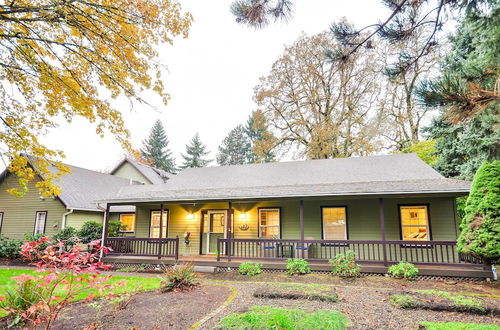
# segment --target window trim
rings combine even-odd
[[[419,240],[404,240],[403,233],[403,228],[402,219],[401,208],[404,207],[412,207],[425,206],[427,209],[427,219],[428,235],[428,239],[427,241],[431,241],[433,240],[432,231],[431,221],[430,210],[430,203],[414,203],[410,204],[397,204],[398,208],[399,226],[400,235],[400,239],[401,241],[410,242],[424,242],[426,241]]]
[[[134,215],[134,230],[130,231],[124,230],[119,232],[124,233],[135,233],[136,229],[136,217],[137,217],[136,213],[124,212],[123,213],[119,213],[118,216],[120,222],[121,224],[121,216],[124,215]]]
[[[43,231],[42,233],[37,233],[43,235],[45,234],[47,221],[48,215],[48,211],[35,211],[35,217],[34,222],[33,233],[34,235],[38,234],[36,233],[37,217],[38,219],[37,215],[40,213],[45,213],[45,218],[44,222]]]
[[[279,225],[278,223],[279,231],[279,238],[277,239],[282,239],[282,207],[277,207],[279,206],[273,207],[269,206],[271,207],[258,207],[258,232],[258,238],[263,238],[261,234],[261,222],[260,215],[261,210],[278,210],[279,216]],[[266,238],[264,239],[269,239],[267,238]]]
[[[346,222],[345,230],[346,234],[346,239],[344,240],[349,240],[349,220],[348,205],[322,205],[324,206],[320,206],[321,230],[321,239],[324,240],[325,238],[324,232],[324,228],[323,209],[326,208],[345,208]],[[340,243],[338,244],[342,244],[344,243]]]
[[[169,226],[170,212],[169,208],[165,208],[163,209],[164,213],[166,210],[167,214],[166,231],[166,237],[161,237],[164,238],[168,238],[169,230]],[[151,238],[151,231],[152,213],[155,212],[161,212],[161,209],[150,209],[149,224],[149,232],[148,237]]]
[[[2,232],[2,228],[4,220],[4,212],[2,211],[0,211],[0,235]]]

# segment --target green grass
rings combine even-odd
[[[315,295],[330,294],[333,287],[322,284],[314,284],[292,283],[277,282],[275,283],[269,283],[269,287],[274,287],[278,289],[298,291],[304,294]]]
[[[409,295],[395,294],[394,294],[390,296],[390,302],[391,304],[401,308],[411,308],[418,304],[417,300],[413,297]]]
[[[117,286],[113,291],[114,294],[120,294],[139,291],[144,291],[158,289],[160,286],[160,278],[149,278],[129,276],[112,276],[110,280],[105,284],[116,284],[125,279],[125,286]],[[0,269],[0,296],[5,294],[7,291],[15,286],[16,281],[11,278],[21,274],[36,275],[38,274],[33,270],[14,269]],[[86,298],[90,292],[94,292],[97,297],[98,293],[95,289],[89,289],[80,293],[75,299],[75,301],[82,300]],[[5,316],[7,314],[2,310],[0,310],[0,318]]]
[[[298,329],[346,329],[348,321],[344,315],[336,311],[320,311],[313,313],[307,313],[301,310],[293,309],[283,309],[264,306],[252,306],[250,311],[242,314],[231,314],[222,319],[217,328],[220,329],[285,329],[289,330]]]
[[[443,322],[422,322],[421,324],[425,329],[430,330],[500,330],[500,326],[483,324],[467,323]]]
[[[485,308],[480,300],[473,298],[468,298],[463,295],[450,293],[450,292],[434,290],[415,290],[415,292],[430,295],[438,295],[447,299],[451,301],[455,305],[476,308],[480,310]]]

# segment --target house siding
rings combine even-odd
[[[367,199],[338,199],[304,200],[304,238],[309,239],[322,239],[321,216],[321,206],[347,206],[348,239],[355,240],[381,240],[379,212],[379,201],[376,197]],[[387,240],[400,240],[399,204],[429,204],[431,234],[433,240],[455,240],[457,236],[453,205],[454,197],[436,197],[432,198],[384,198],[384,205],[386,236]],[[234,211],[234,226],[233,230],[234,238],[258,238],[258,209],[264,207],[279,207],[281,211],[281,239],[296,239],[300,237],[299,201],[278,200],[266,202],[233,202],[232,206]],[[201,210],[228,209],[228,203],[213,203],[190,205],[164,204],[164,209],[169,209],[168,230],[168,237],[178,237],[181,239],[180,254],[198,254],[200,245],[200,232]],[[137,205],[135,237],[149,237],[150,211],[160,209],[160,204],[156,205]],[[190,246],[187,250],[182,240],[186,232],[191,232]],[[189,212],[193,214],[193,219],[188,219]],[[240,216],[245,213],[245,217]]]
[[[66,216],[66,227],[72,227],[76,229],[81,229],[82,225],[86,222],[90,221],[94,221],[99,223],[103,222],[104,213],[99,212],[83,211],[78,211],[76,210],[72,213]],[[117,219],[110,218],[112,221]]]
[[[146,184],[150,184],[150,181],[137,170],[134,166],[127,162],[125,162],[112,174],[115,176],[121,177],[123,178],[130,179]]]
[[[62,216],[67,210],[59,199],[55,198],[47,198],[41,199],[34,182],[29,182],[28,187],[29,191],[22,197],[17,199],[5,191],[18,186],[17,178],[9,173],[0,186],[0,212],[4,212],[1,230],[1,234],[10,239],[23,239],[25,233],[33,233],[34,229],[35,215],[37,211],[47,211],[47,218],[45,228],[45,234],[50,236],[54,234],[60,229]]]

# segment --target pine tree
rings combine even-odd
[[[470,193],[465,206],[465,215],[460,226],[461,232],[457,241],[457,245],[460,252],[471,254],[482,259],[487,263],[498,263],[500,259],[500,161],[495,161],[490,163],[486,162],[482,164],[474,177]]]
[[[276,155],[273,149],[275,146],[275,138],[268,128],[268,124],[264,115],[259,109],[250,115],[244,127],[245,131],[251,142],[251,153],[250,162],[253,163],[272,162],[276,160]]]
[[[251,162],[252,158],[251,141],[245,131],[243,125],[239,125],[231,130],[227,136],[224,139],[221,146],[220,145],[218,149],[219,151],[216,157],[217,163],[220,165],[229,165],[246,164]]]
[[[157,120],[154,124],[151,130],[148,138],[143,141],[143,146],[140,151],[144,158],[151,162],[151,165],[155,167],[174,174],[178,171],[175,163],[175,159],[172,155],[171,151],[168,147],[169,142],[164,128],[160,120]]]
[[[183,159],[183,163],[181,168],[195,168],[204,167],[208,165],[211,161],[211,160],[205,157],[210,153],[206,149],[206,147],[201,141],[198,133],[197,132],[188,145],[186,145],[186,155],[182,154],[181,155]]]

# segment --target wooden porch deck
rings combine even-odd
[[[245,262],[256,262],[261,263],[263,269],[276,270],[286,270],[286,260],[280,260],[244,259],[232,258],[231,261],[217,261],[216,256],[212,255],[180,256],[177,261],[171,258],[164,258],[137,256],[124,256],[109,256],[104,258],[104,262],[109,263],[136,264],[171,265],[182,263],[191,263],[196,266],[202,266],[226,268],[238,268],[239,264]],[[418,265],[419,275],[428,276],[462,277],[475,278],[493,278],[492,270],[485,270],[482,265],[473,266],[457,264],[455,265]],[[383,262],[379,263],[367,263],[359,262],[362,268],[361,273],[381,274],[385,274],[388,267],[384,266]],[[310,268],[315,271],[327,272],[331,270],[331,266],[326,262],[315,260],[309,262]]]

